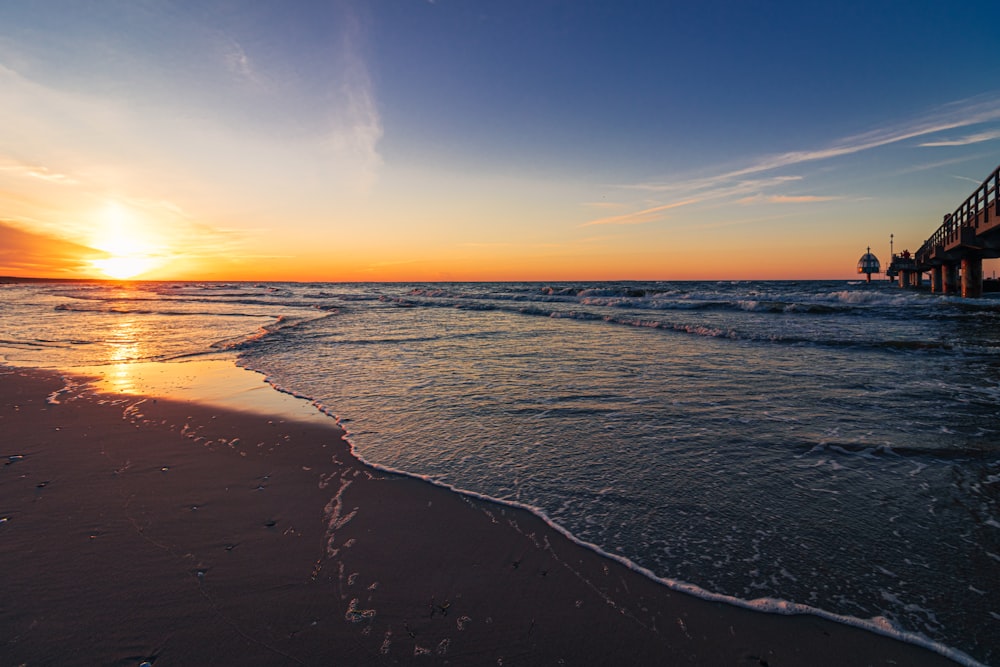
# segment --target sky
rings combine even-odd
[[[890,248],[915,250],[1000,163],[1000,6],[995,0],[792,2],[737,1],[299,0],[281,3],[228,0],[42,0],[0,3],[0,275],[210,280],[302,281],[851,279],[867,246],[887,264]]]

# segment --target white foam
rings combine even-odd
[[[879,290],[845,290],[832,293],[830,296],[837,302],[853,305],[899,305],[915,301],[925,295],[918,293],[901,290],[890,292]]]

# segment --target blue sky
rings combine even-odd
[[[634,176],[696,169],[766,154],[817,148],[847,136],[898,123],[946,104],[985,93],[984,85],[1000,83],[982,76],[996,56],[1000,41],[981,29],[990,17],[967,4],[962,15],[953,3],[636,3],[441,3],[429,7],[403,2],[376,20],[369,36],[387,125],[400,127],[399,151],[419,153],[438,140],[461,157],[467,144],[495,152],[516,165],[541,161],[561,170],[588,159],[598,171],[605,160]],[[953,45],[958,36],[969,36],[958,49]],[[386,150],[398,145],[387,135]],[[992,17],[1000,16],[994,2]]]
[[[1000,2],[895,2],[522,2],[435,0],[351,2],[108,2],[8,3],[0,8],[0,228],[89,247],[95,255],[28,267],[0,253],[0,272],[86,273],[96,257],[128,253],[145,259],[149,277],[340,279],[500,279],[850,277],[867,243],[885,257],[890,233],[912,249],[1000,163]],[[135,237],[113,248],[108,235]],[[771,252],[782,262],[760,261]]]

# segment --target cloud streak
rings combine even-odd
[[[384,132],[375,97],[373,85],[359,45],[362,38],[362,32],[359,22],[352,17],[347,20],[342,40],[341,58],[343,66],[342,80],[334,96],[336,101],[331,116],[331,128],[327,138],[326,145],[338,159],[347,160],[352,166],[354,186],[363,192],[367,192],[374,186],[383,160],[377,148]]]
[[[603,201],[599,202],[583,202],[582,205],[590,208],[603,209],[619,209],[625,207],[626,205],[620,202],[614,202]]]
[[[1000,100],[996,96],[985,99],[971,99],[951,104],[914,121],[897,127],[879,129],[842,139],[825,148],[803,151],[795,151],[767,157],[750,166],[724,175],[730,178],[773,170],[778,168],[849,155],[953,129],[1000,120]]]
[[[1000,96],[990,96],[955,102],[903,125],[887,128],[882,128],[840,139],[826,147],[765,156],[744,167],[702,178],[670,183],[648,183],[626,186],[635,189],[665,192],[681,190],[706,190],[732,184],[748,177],[788,167],[850,155],[954,129],[1000,120]],[[1000,137],[1000,130],[972,135],[980,141]],[[774,181],[799,180],[799,176],[777,176]],[[936,144],[945,145],[942,141]]]
[[[948,140],[942,140],[920,143],[920,147],[946,147],[971,145],[985,142],[1000,138],[1000,130],[995,130],[966,136],[961,138]]]
[[[1000,121],[1000,97],[994,94],[958,101],[904,123],[842,138],[824,147],[763,156],[741,167],[710,175],[667,182],[647,182],[617,186],[623,189],[654,193],[666,199],[674,196],[674,200],[633,212],[589,221],[581,226],[640,224],[662,219],[662,213],[670,209],[699,203],[733,201],[743,204],[766,203],[815,203],[844,198],[832,196],[765,194],[766,192],[802,179],[802,175],[768,174],[780,170],[852,155],[961,128]],[[1000,138],[1000,130],[990,130],[969,135],[960,139],[922,142],[917,146],[958,146],[979,143]]]
[[[64,185],[74,185],[79,184],[77,180],[63,173],[55,172],[44,166],[38,165],[30,165],[11,159],[0,158],[0,171],[9,173],[19,176],[33,178],[52,183]]]
[[[242,78],[252,81],[256,79],[255,73],[247,54],[241,45],[236,40],[229,40],[224,51],[224,56],[225,62],[230,71]]]
[[[697,198],[691,199],[670,203],[649,208],[640,211],[602,218],[590,221],[581,225],[584,227],[603,225],[631,225],[644,224],[658,220],[662,218],[662,213],[668,210],[697,203],[702,200]]]
[[[744,204],[766,203],[783,204],[816,203],[837,200],[842,198],[833,196],[799,195],[772,195],[766,196],[758,194],[738,200],[737,203]]]

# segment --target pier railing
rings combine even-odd
[[[925,263],[933,257],[936,249],[945,249],[965,243],[971,243],[981,227],[996,225],[1000,220],[1000,168],[999,165],[968,198],[952,213],[944,217],[944,222],[922,246],[915,255],[919,263]]]

